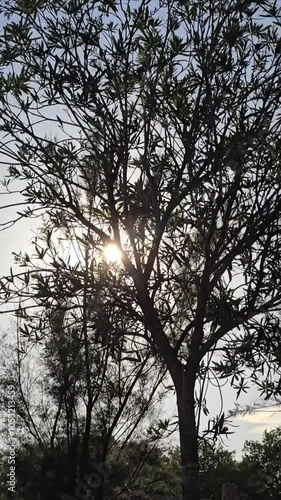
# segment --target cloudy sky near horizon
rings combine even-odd
[[[236,458],[240,458],[243,446],[245,440],[252,440],[261,441],[265,430],[269,431],[278,427],[281,426],[281,407],[272,407],[242,416],[237,417],[234,422],[238,426],[234,433],[229,440],[228,449],[236,451]]]

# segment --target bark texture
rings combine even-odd
[[[183,500],[200,500],[199,464],[198,461],[198,436],[196,427],[195,414],[194,389],[195,379],[186,371],[183,372],[183,384],[179,391],[177,391],[177,401],[179,421],[179,427],[181,454],[182,480],[182,486]]]

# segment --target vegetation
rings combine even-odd
[[[139,367],[154,366],[160,380],[167,372],[177,399],[183,495],[184,500],[200,500],[198,445],[205,438],[229,432],[223,412],[213,418],[206,430],[200,428],[201,412],[208,414],[206,391],[209,378],[228,379],[239,395],[255,382],[264,398],[280,395],[280,322],[278,311],[281,303],[280,270],[280,57],[280,8],[277,1],[211,0],[202,2],[173,0],[107,1],[79,0],[2,0],[0,11],[3,21],[0,42],[1,163],[10,167],[5,184],[13,199],[9,207],[19,211],[4,227],[24,217],[43,216],[43,233],[34,243],[34,255],[16,255],[17,264],[24,268],[1,279],[1,301],[20,304],[17,311],[25,351],[29,342],[38,345],[51,329],[56,334],[44,344],[50,353],[50,367],[64,349],[64,341],[70,349],[72,373],[61,373],[57,388],[57,403],[63,398],[64,412],[68,412],[68,427],[60,429],[68,439],[74,427],[73,414],[77,397],[85,396],[87,412],[79,470],[80,481],[86,476],[94,399],[96,375],[95,355],[108,357],[106,398],[118,378],[116,371],[136,362]],[[120,264],[103,262],[103,250],[109,245],[116,245],[121,257]],[[114,399],[119,397],[117,412],[127,404],[126,394],[116,395],[114,386]],[[67,252],[72,244],[78,253],[76,258]],[[67,491],[72,496],[74,484]],[[84,348],[80,359],[80,342]]]
[[[234,452],[230,452],[221,445],[210,444],[201,447],[199,453],[201,488],[201,496],[210,500],[221,500],[221,487],[223,483],[230,482],[238,485],[238,498],[242,500],[261,500],[265,498],[276,500],[280,498],[281,479],[279,471],[280,466],[281,441],[280,437],[281,427],[264,433],[262,442],[246,441],[243,451],[242,459],[238,462],[234,457]],[[87,498],[96,498],[96,487],[100,482],[102,472],[105,478],[105,498],[111,499],[133,495],[144,497],[151,495],[162,495],[168,497],[179,497],[181,491],[180,482],[180,448],[163,447],[144,440],[128,442],[125,446],[114,443],[107,460],[106,468],[93,470],[88,477],[89,490]],[[18,484],[15,499],[30,500],[37,494],[37,499],[62,498],[66,481],[64,463],[63,448],[49,449],[43,457],[39,446],[24,446],[17,454],[17,472]],[[5,480],[6,466],[2,458],[0,499],[6,500],[7,496]],[[87,491],[81,482],[78,489],[81,493],[75,498],[82,498],[83,492]],[[95,455],[90,456],[93,464]],[[69,498],[65,494],[63,498]]]
[[[2,423],[2,436],[9,451],[11,442],[17,447],[17,471],[22,478],[17,487],[19,498],[43,494],[44,498],[61,498],[62,494],[73,496],[77,489],[77,481],[83,485],[90,474],[96,474],[95,469],[102,470],[108,460],[112,446],[125,446],[128,441],[149,432],[151,439],[161,439],[167,430],[167,423],[158,418],[159,406],[167,391],[162,385],[165,374],[150,357],[144,349],[140,350],[138,358],[126,357],[126,337],[123,338],[122,359],[114,350],[114,345],[102,335],[107,327],[105,311],[101,312],[84,326],[83,315],[68,317],[66,311],[61,308],[56,311],[40,307],[40,318],[32,324],[32,331],[36,331],[37,338],[33,342],[26,322],[22,328],[18,317],[16,346],[10,343],[8,334],[2,340],[2,361],[6,365],[1,377]],[[11,435],[7,423],[10,394],[9,387],[14,387],[14,396],[16,428]],[[99,486],[95,498],[104,498],[105,476],[99,473]],[[118,328],[119,321],[110,309],[111,332]],[[126,326],[130,334],[134,331],[134,327],[128,320]],[[30,476],[30,484],[23,479]]]

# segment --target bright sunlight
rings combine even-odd
[[[108,264],[112,263],[116,263],[121,262],[121,252],[117,245],[113,243],[109,243],[111,244],[106,245],[104,249],[104,252],[105,258]]]

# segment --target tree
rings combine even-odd
[[[212,500],[220,500],[221,496],[221,485],[224,483],[235,483],[238,487],[238,496],[239,500],[260,500],[265,498],[276,499],[280,498],[280,455],[281,449],[280,428],[269,431],[265,431],[262,442],[254,441],[246,441],[243,448],[242,459],[239,461],[234,459],[233,452],[229,452],[221,446],[210,445],[201,448],[200,453],[200,468],[202,472],[202,490],[203,496]]]
[[[90,243],[97,253],[110,243],[120,248],[123,268],[107,271],[102,291],[107,300],[111,299],[134,320],[141,340],[149,345],[156,359],[161,361],[171,376],[177,398],[184,499],[198,500],[200,495],[198,455],[199,417],[204,404],[205,382],[208,376],[229,377],[238,394],[247,389],[247,376],[258,384],[266,397],[279,393],[280,385],[271,374],[280,368],[280,321],[276,313],[281,303],[279,258],[280,210],[280,118],[278,113],[280,92],[280,9],[277,2],[226,1],[186,2],[175,0],[128,2],[112,0],[100,3],[86,0],[32,2],[7,0],[2,3],[2,12],[7,18],[1,37],[1,142],[2,160],[9,164],[9,190],[13,179],[22,182],[23,205],[28,205],[16,218],[44,213],[60,227],[66,222],[83,244]],[[2,280],[2,295],[5,302],[17,295],[33,298],[35,292],[24,284],[18,289],[16,275]],[[56,261],[55,266],[66,270],[65,291],[78,275],[64,262]],[[55,270],[49,268],[34,276],[38,283],[54,279]],[[216,434],[227,431],[223,413],[212,428]],[[95,290],[98,285],[88,268],[87,288]]]
[[[105,478],[104,485],[104,498],[111,499],[133,494],[142,496],[151,495],[178,496],[180,491],[180,472],[179,449],[171,449],[165,452],[159,443],[148,440],[130,441],[126,443],[114,442],[108,454],[106,468],[99,467],[95,460],[96,437],[91,434],[89,459],[91,464],[98,467],[93,468],[85,482],[78,481],[78,492],[84,489],[84,495],[96,499],[97,485],[100,481],[100,473],[104,474]],[[76,492],[71,496],[65,493],[68,480],[68,472],[66,466],[65,443],[61,442],[52,448],[47,448],[43,451],[38,443],[24,443],[17,450],[17,484],[14,499],[28,500],[35,497],[41,500],[52,498],[56,499],[81,498],[80,494]],[[5,500],[10,497],[7,488],[7,475],[9,466],[7,458],[4,454],[1,458],[0,489],[0,500]]]
[[[138,357],[124,357],[134,339],[134,323],[128,318],[119,316],[119,310],[100,301],[99,308],[95,307],[97,298],[91,293],[91,308],[87,306],[89,299],[82,280],[80,286],[83,297],[79,297],[77,286],[74,294],[61,295],[60,281],[66,278],[56,271],[56,289],[46,285],[39,277],[36,287],[36,305],[31,315],[19,307],[17,311],[17,336],[16,343],[2,339],[2,361],[7,365],[1,377],[1,397],[5,404],[1,410],[5,422],[9,396],[7,388],[12,385],[15,389],[15,411],[18,429],[26,431],[17,436],[17,446],[23,457],[23,476],[29,477],[32,466],[25,463],[28,456],[37,474],[26,483],[19,480],[17,490],[21,498],[28,498],[29,490],[37,491],[40,498],[61,498],[62,494],[74,497],[78,485],[85,485],[87,476],[99,475],[99,487],[95,493],[96,498],[104,498],[105,475],[101,474],[112,445],[122,439],[123,443],[145,430],[151,418],[159,417],[153,407],[160,404],[166,392],[162,385],[166,371],[157,367],[148,350],[139,344]],[[118,348],[116,335],[122,327],[122,350]],[[87,264],[90,254],[84,263],[81,255],[76,271]],[[85,318],[85,307],[90,316]],[[36,239],[37,251],[40,240]],[[115,333],[114,343],[110,340]],[[25,259],[32,261],[26,254]],[[49,257],[53,252],[49,249]]]
[[[238,464],[234,457],[234,453],[227,450],[221,445],[215,445],[212,443],[207,443],[200,447],[199,454],[200,473],[201,483],[201,490],[202,498],[207,498],[211,500],[221,500],[221,488],[224,483],[232,483],[237,484],[239,483],[238,468]]]
[[[252,441],[246,441],[243,450],[243,455],[241,465],[242,472],[247,473],[247,481],[245,489],[249,494],[249,498],[260,499],[265,497],[269,499],[276,500],[280,498],[281,486],[280,468],[281,450],[281,427],[270,431],[265,431],[262,442]]]

